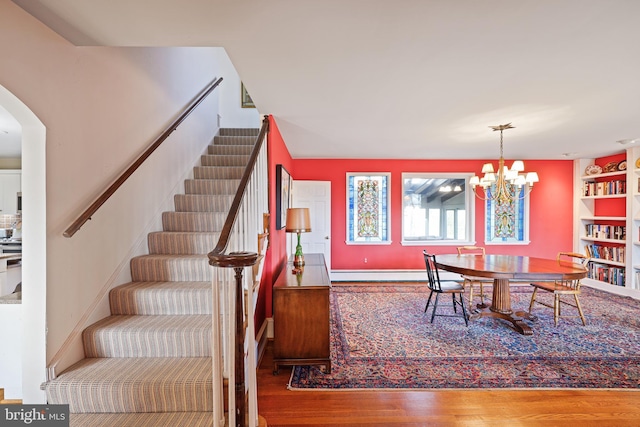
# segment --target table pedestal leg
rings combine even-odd
[[[511,305],[509,283],[509,279],[494,279],[492,300],[492,304],[488,307],[482,307],[479,303],[478,311],[471,316],[472,318],[481,317],[491,317],[504,319],[511,322],[516,330],[523,335],[533,335],[532,329],[523,321],[523,317],[533,320],[536,318],[523,311],[513,312]]]

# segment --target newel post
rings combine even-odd
[[[235,272],[235,350],[234,358],[235,389],[235,427],[246,427],[245,386],[244,346],[245,338],[243,296],[244,295],[243,282],[243,272],[246,267],[252,266],[257,262],[258,254],[251,252],[232,252],[228,254],[209,254],[210,264],[215,267],[228,268],[233,268]]]

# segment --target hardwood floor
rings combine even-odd
[[[640,426],[640,391],[587,390],[481,390],[407,391],[292,391],[287,389],[291,368],[281,367],[279,375],[273,376],[272,344],[269,342],[258,372],[258,403],[259,413],[266,421],[269,427],[290,426],[502,426],[510,427],[523,426],[554,426],[607,427]]]

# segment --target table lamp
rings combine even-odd
[[[288,208],[286,216],[286,232],[293,232],[297,233],[297,244],[293,262],[294,266],[299,267],[303,266],[305,263],[300,240],[302,232],[310,232],[311,230],[309,211],[309,208]]]

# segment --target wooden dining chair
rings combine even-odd
[[[528,312],[532,312],[535,303],[554,309],[554,323],[556,327],[560,317],[580,317],[584,326],[586,322],[578,297],[580,293],[580,279],[574,280],[530,283],[534,288]],[[558,252],[557,259],[558,263],[569,262],[576,262],[582,265],[586,270],[586,265],[588,258],[584,255],[578,253],[568,252]],[[578,316],[563,316],[561,313],[561,304],[572,306],[578,310]],[[546,291],[552,293],[554,297],[553,304],[541,300],[536,298],[538,290]],[[573,295],[575,303],[561,299],[561,295]]]
[[[469,286],[469,305],[471,306],[473,298],[474,285],[479,285],[479,289],[481,305],[484,306],[484,286],[486,284],[492,286],[494,280],[490,278],[463,275],[463,286]],[[485,248],[478,246],[461,246],[457,248],[458,255],[466,255],[485,256]]]
[[[431,319],[431,323],[433,323],[435,316],[450,317],[458,317],[458,313],[457,306],[459,305],[462,310],[461,314],[464,319],[466,327],[468,324],[468,316],[463,299],[464,287],[461,283],[453,281],[440,281],[439,274],[436,263],[435,255],[431,255],[423,251],[426,267],[430,292],[424,312],[426,313],[429,307],[433,295],[435,294]],[[440,294],[451,294],[452,296],[454,315],[448,314],[436,314]],[[459,300],[455,297],[459,295]]]

